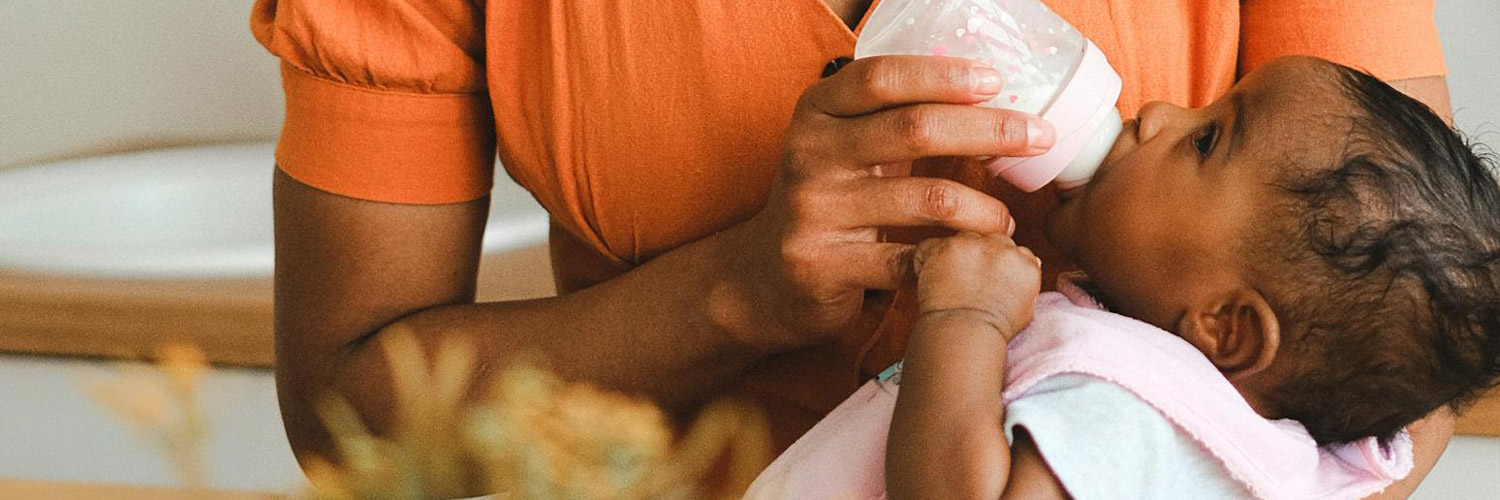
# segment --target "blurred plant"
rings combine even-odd
[[[334,439],[337,463],[312,458],[303,464],[312,488],[298,496],[307,500],[419,500],[453,497],[478,489],[508,500],[710,500],[738,498],[771,458],[767,428],[759,412],[747,405],[726,401],[709,404],[685,434],[676,437],[666,416],[648,401],[561,380],[533,363],[516,363],[485,384],[481,398],[466,400],[476,364],[471,346],[457,342],[441,345],[430,362],[412,333],[393,329],[381,341],[392,376],[397,414],[393,428],[384,436],[372,436],[351,404],[333,397],[322,400],[318,412]],[[198,379],[207,369],[201,352],[189,346],[173,344],[159,349],[156,367],[123,365],[110,375],[85,379],[84,384],[93,397],[144,433],[164,450],[181,483],[197,489],[206,485],[204,451],[208,430],[197,396]]]
[[[351,406],[333,397],[321,403],[319,412],[335,441],[340,465],[312,459],[306,467],[313,489],[303,496],[319,500],[412,500],[454,496],[477,489],[511,500],[680,499],[686,500],[738,498],[771,457],[767,429],[762,416],[750,406],[731,402],[709,404],[682,438],[676,439],[666,416],[651,402],[561,380],[532,363],[516,363],[489,382],[478,401],[465,401],[475,363],[471,347],[455,342],[439,346],[430,366],[420,344],[409,331],[387,331],[382,345],[390,369],[399,418],[385,438],[371,435]],[[478,477],[461,477],[462,471],[477,471]]]
[[[204,453],[209,432],[198,398],[198,380],[208,368],[202,352],[187,344],[165,344],[156,351],[156,368],[135,364],[123,364],[110,373],[84,377],[82,384],[89,395],[123,419],[164,451],[167,462],[179,481],[189,488],[205,487],[207,477]]]

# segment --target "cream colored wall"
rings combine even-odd
[[[248,30],[249,0],[0,0],[0,168],[56,158],[159,146],[274,137],[283,117],[276,62],[255,43]],[[1495,131],[1500,131],[1500,3],[1493,0],[1439,0],[1438,18],[1450,67],[1450,83],[1459,126],[1470,133],[1491,130],[1491,135],[1480,138],[1499,146]]]
[[[0,0],[0,168],[56,158],[173,145],[275,137],[283,116],[277,65],[254,41],[248,30],[250,0]]]
[[[1437,17],[1449,70],[1448,82],[1455,111],[1455,124],[1461,129],[1492,147],[1500,149],[1500,3],[1495,0],[1438,0]]]

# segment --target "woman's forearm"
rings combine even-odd
[[[1453,434],[1457,417],[1449,407],[1442,407],[1410,425],[1407,429],[1413,442],[1413,468],[1407,476],[1389,486],[1381,492],[1368,496],[1365,500],[1400,500],[1408,498],[1417,488],[1436,464],[1446,448]]]
[[[504,367],[515,355],[535,355],[564,377],[650,397],[670,408],[686,408],[736,373],[778,348],[741,340],[754,337],[741,329],[723,328],[742,309],[720,280],[721,237],[713,237],[674,250],[637,269],[589,289],[557,298],[488,304],[473,304],[480,238],[488,208],[484,200],[448,205],[394,205],[351,199],[316,190],[277,171],[275,182],[276,226],[276,340],[278,392],[289,439],[299,458],[328,455],[331,443],[315,412],[317,400],[333,394],[350,402],[376,434],[389,430],[396,411],[381,341],[395,326],[413,332],[430,353],[433,346],[460,339],[477,349],[475,381]]]
[[[900,383],[900,390],[888,441],[887,462],[887,490],[891,499],[940,498],[967,499],[1001,499],[1010,470],[1010,446],[1003,433],[1004,410],[1000,397],[1003,387],[1007,340],[992,324],[961,313],[949,315],[928,313],[918,321],[908,345]]]
[[[710,239],[681,247],[623,275],[584,290],[557,297],[522,301],[447,305],[420,310],[393,323],[414,332],[429,347],[461,338],[477,350],[477,358],[485,361],[480,377],[504,367],[508,359],[524,356],[542,359],[550,370],[567,379],[585,381],[604,388],[647,396],[671,410],[696,403],[733,375],[775,350],[772,346],[754,345],[725,328],[721,312],[733,298],[726,296],[714,268],[716,240]],[[371,373],[384,370],[383,353],[368,342],[341,359],[346,381],[362,381]],[[345,390],[369,390],[362,382],[351,385]]]

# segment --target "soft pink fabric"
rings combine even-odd
[[[1373,438],[1320,450],[1301,425],[1293,420],[1268,420],[1258,415],[1235,389],[1194,347],[1177,337],[1148,324],[1105,311],[1074,286],[1064,285],[1061,293],[1045,293],[1038,299],[1035,321],[1010,344],[1004,400],[1008,405],[1039,381],[1060,374],[1085,374],[1111,381],[1130,391],[1160,412],[1220,462],[1231,477],[1260,499],[1358,499],[1380,491],[1393,481],[1405,476],[1412,467],[1411,442],[1404,432],[1383,450]],[[884,499],[884,449],[898,387],[871,380],[778,458],[753,484],[746,499]]]

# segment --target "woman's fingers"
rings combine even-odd
[[[1013,111],[966,105],[940,104],[920,104],[900,107],[824,125],[816,133],[828,134],[830,141],[837,141],[846,160],[859,167],[938,156],[1030,156],[1046,152],[1055,142],[1055,133],[1051,124],[1037,116]]]
[[[848,286],[858,288],[892,290],[899,288],[904,284],[913,282],[915,275],[912,259],[915,245],[891,243],[858,243],[845,245],[839,249],[839,262],[835,264],[845,273],[844,278]]]
[[[851,117],[905,104],[928,102],[971,104],[985,101],[996,96],[1003,86],[1001,74],[993,68],[968,59],[924,56],[881,56],[855,60],[834,75],[819,81],[806,91],[798,105],[798,113],[816,113],[837,117]]]
[[[786,143],[791,168],[807,173],[863,168],[936,156],[1026,156],[1043,153],[1056,141],[1052,125],[1036,115],[972,105],[993,98],[1003,86],[997,71],[968,59],[925,56],[882,56],[856,60],[835,75],[818,82],[802,95]]]
[[[876,165],[901,163],[923,158],[945,156],[976,156],[1007,157],[1036,155],[1047,151],[1056,140],[1052,124],[1036,116],[1013,111],[966,105],[942,104],[916,104],[889,109],[855,118],[822,118],[804,120],[795,124],[787,144],[791,169],[804,174],[811,174],[862,169]]]
[[[952,180],[922,177],[906,177],[892,178],[870,177],[843,184],[828,200],[829,206],[837,208],[841,225],[848,228],[934,226],[982,234],[1012,234],[1015,224],[1005,204],[992,196]]]
[[[803,94],[786,138],[785,170],[767,207],[778,219],[782,266],[792,286],[822,301],[831,295],[845,298],[861,289],[894,289],[914,279],[912,256],[915,246],[874,241],[872,227],[927,226],[981,234],[1011,234],[1015,225],[1004,203],[984,193],[948,179],[904,177],[912,160],[936,156],[1011,156],[1039,154],[1051,146],[1053,133],[1050,124],[1024,113],[971,106],[994,97],[1003,85],[994,69],[964,59],[914,56],[891,56],[856,60],[835,75],[819,82]],[[850,175],[861,168],[876,175]]]

